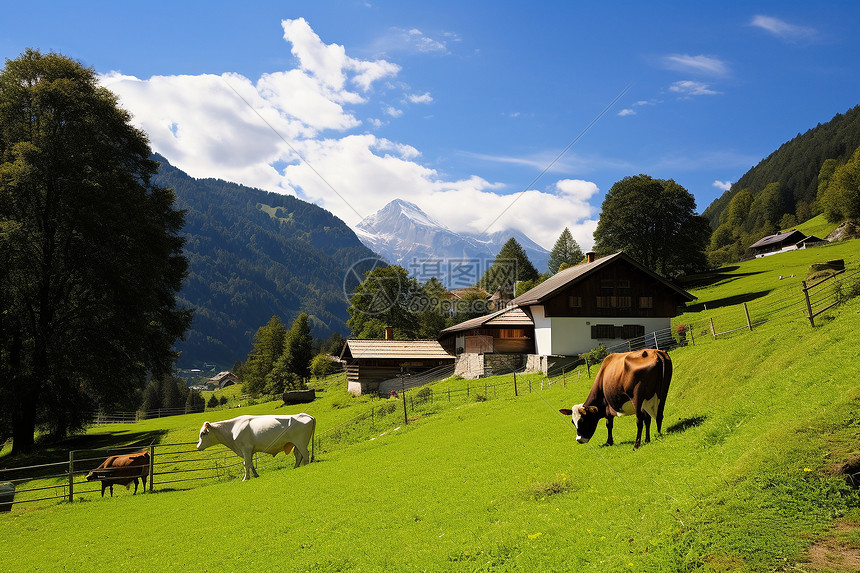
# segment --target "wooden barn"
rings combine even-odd
[[[355,395],[359,395],[377,392],[381,382],[400,376],[420,373],[440,366],[454,364],[455,357],[448,354],[436,340],[379,340],[347,339],[340,357],[346,364],[348,391]]]

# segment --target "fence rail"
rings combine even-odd
[[[181,407],[179,408],[165,408],[143,411],[93,412],[91,416],[92,424],[97,425],[131,423],[135,423],[143,420],[195,413],[201,413],[206,409],[202,407],[193,408],[187,407]]]

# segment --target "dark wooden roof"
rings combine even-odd
[[[665,278],[645,267],[622,251],[618,253],[601,258],[589,263],[585,263],[571,267],[559,272],[527,292],[513,299],[511,304],[519,306],[527,306],[537,304],[541,304],[561,290],[568,286],[584,279],[598,270],[614,262],[621,260],[625,261],[641,271],[663,283],[666,287],[674,291],[684,299],[689,301],[696,300],[694,296],[674,284]]]
[[[780,245],[792,245],[797,243],[804,239],[805,235],[801,232],[795,229],[788,232],[779,232],[775,234],[764,237],[749,247],[751,249],[756,249]]]

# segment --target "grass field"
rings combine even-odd
[[[466,398],[464,380],[439,383],[434,400],[406,409],[410,424],[404,424],[402,402],[349,397],[341,381],[321,385],[320,397],[312,404],[278,408],[278,402],[91,430],[92,434],[157,432],[163,442],[193,441],[204,419],[225,419],[241,413],[312,413],[323,437],[316,463],[292,470],[292,457],[260,469],[260,479],[222,481],[182,490],[162,489],[135,497],[123,491],[115,497],[18,509],[0,516],[0,571],[122,570],[189,571],[275,570],[306,571],[853,571],[860,551],[860,499],[843,474],[860,465],[860,390],[857,346],[860,341],[860,299],[856,298],[822,315],[813,329],[805,317],[799,285],[810,263],[841,257],[856,270],[860,255],[856,242],[783,254],[736,265],[698,281],[696,306],[673,322],[691,325],[696,344],[671,351],[675,372],[667,403],[663,435],[634,453],[635,420],[623,418],[615,423],[616,447],[600,447],[606,435],[602,423],[590,444],[577,445],[573,426],[557,410],[583,400],[592,380],[578,373],[541,390],[541,376],[518,377],[520,395],[514,398],[509,377],[473,382]],[[711,317],[720,330],[746,322],[739,302],[746,302],[756,327],[714,339],[708,330]],[[449,387],[457,397],[446,401]]]

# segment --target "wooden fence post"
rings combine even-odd
[[[519,396],[518,395],[517,384],[516,374],[516,371],[514,371],[513,374],[513,381],[514,385],[515,397]]]
[[[802,288],[804,295],[808,313],[808,317],[812,326],[815,327],[814,320],[814,316],[812,310],[811,304],[808,291],[809,289],[805,280],[802,283]]]
[[[405,387],[403,379],[403,372],[401,368],[401,391],[403,407],[404,415],[404,424],[408,425],[408,416],[405,395]]]
[[[69,463],[68,486],[68,499],[69,503],[73,503],[73,494],[74,472],[74,451],[69,451]]]
[[[752,328],[752,327],[748,308],[746,302],[745,303],[744,301],[743,306],[745,313],[748,327],[751,332]]]
[[[152,492],[153,485],[154,479],[154,473],[155,451],[155,446],[151,444],[150,449],[150,454],[149,479],[149,490],[151,494]]]
[[[716,339],[715,327],[714,326],[713,318],[711,316],[710,321],[710,327],[713,338]]]

